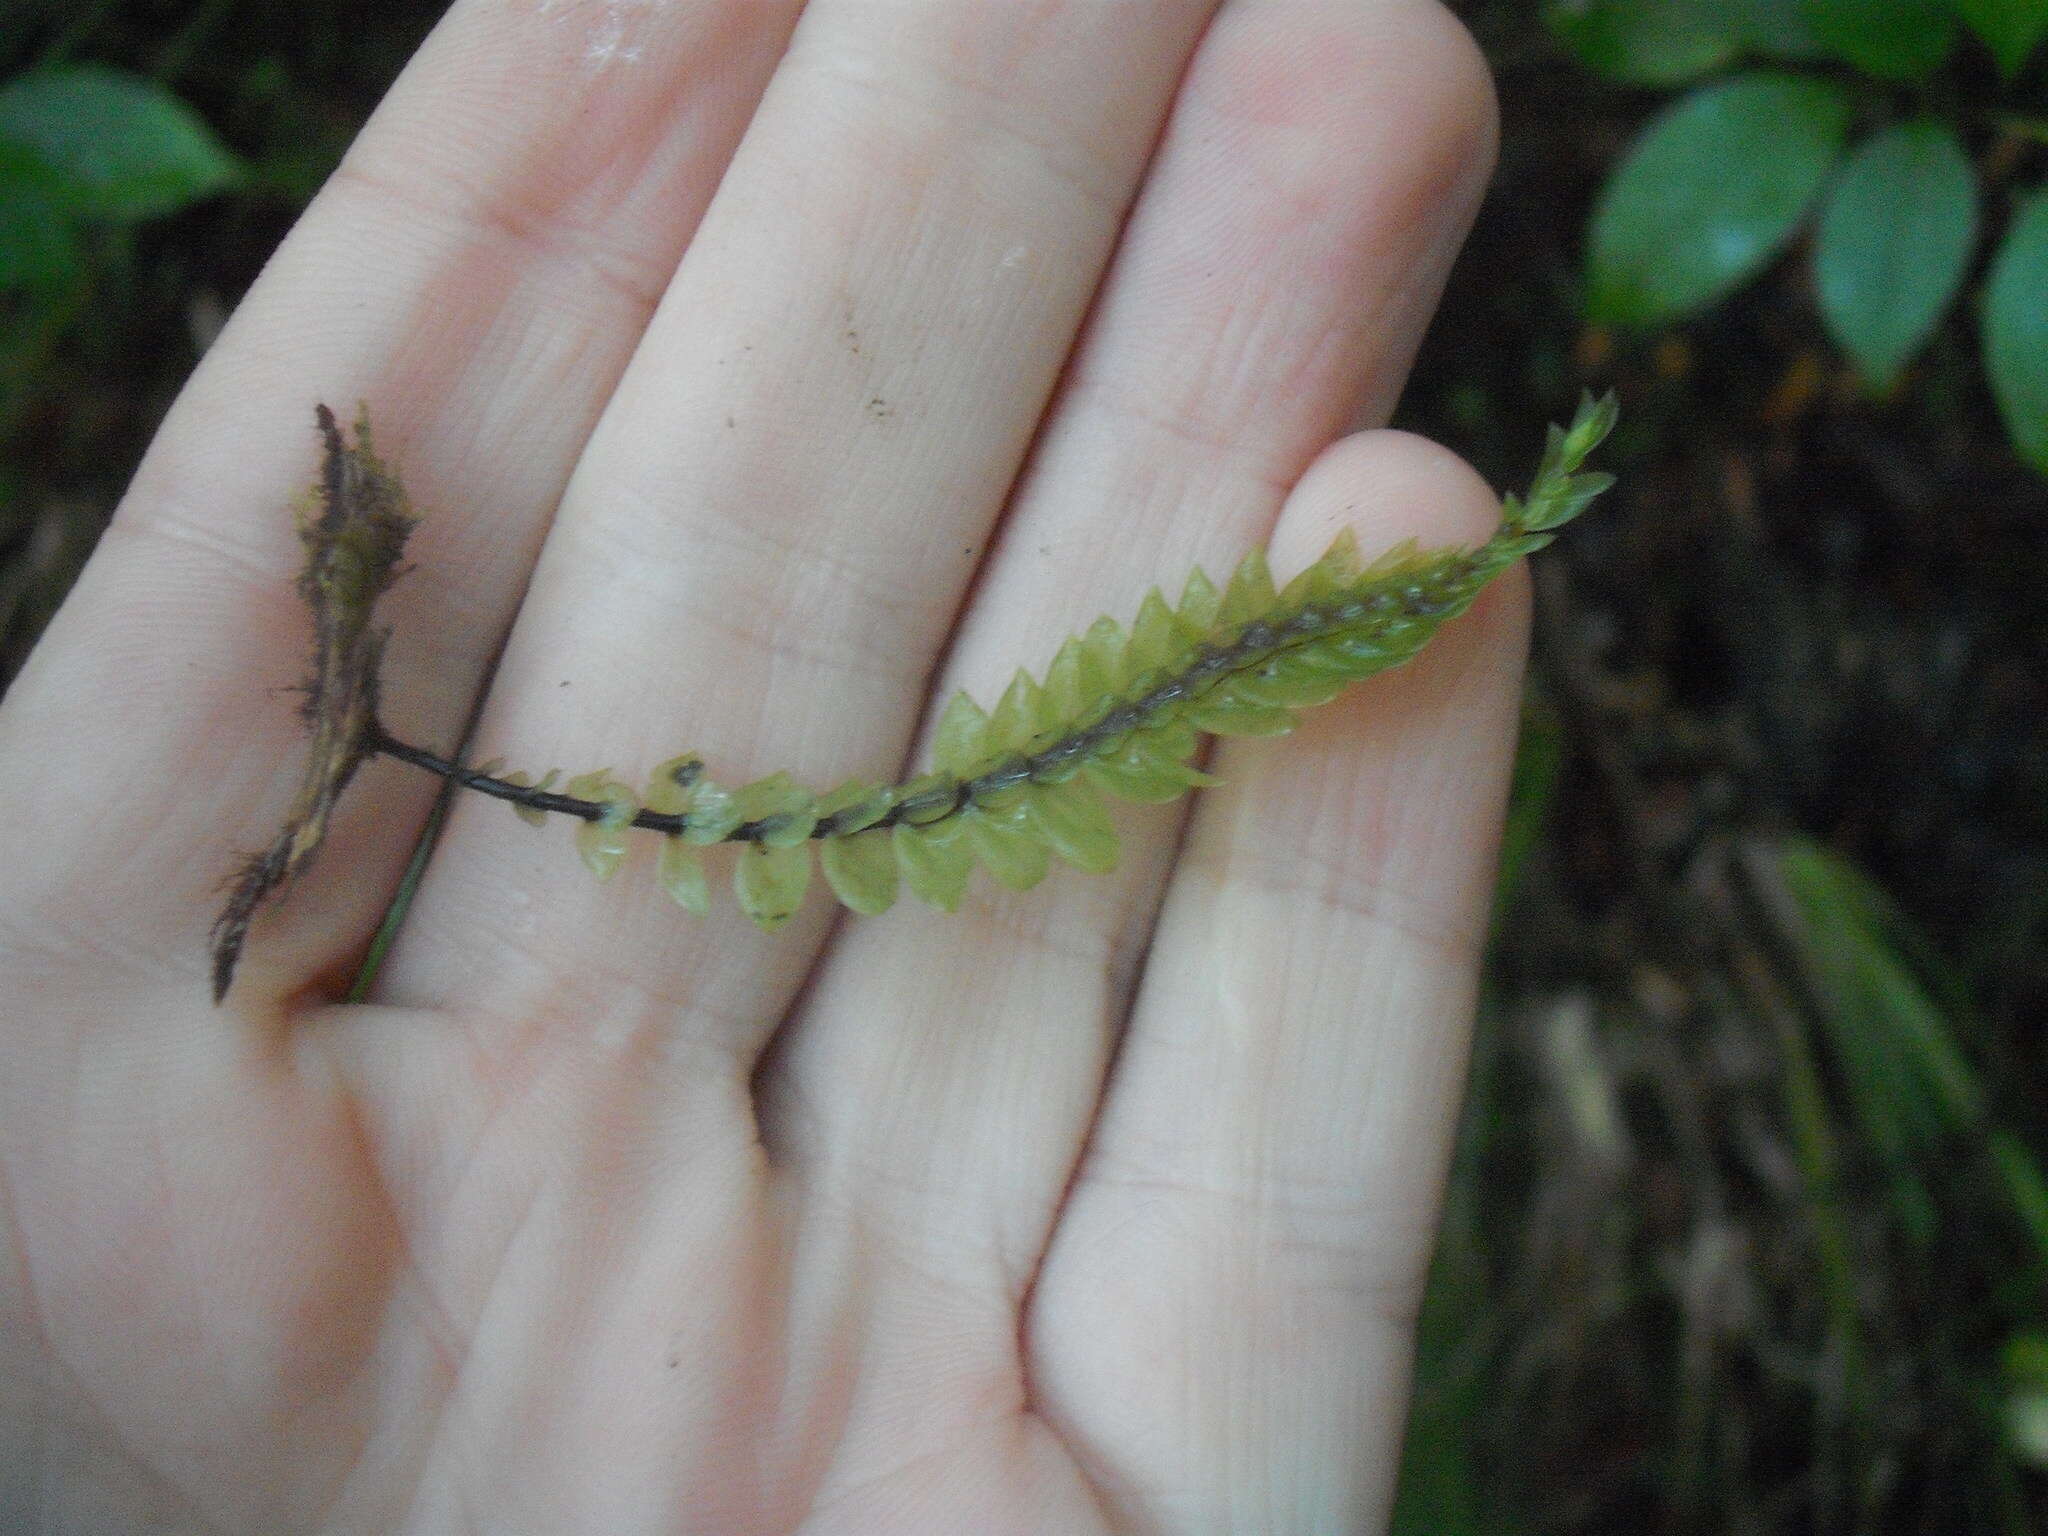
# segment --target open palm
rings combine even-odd
[[[687,747],[732,781],[785,767],[810,784],[895,773],[954,686],[984,698],[1097,613],[1271,535],[1283,568],[1352,523],[1366,546],[1482,538],[1496,512],[1468,469],[1413,439],[1347,429],[1383,419],[1485,175],[1492,105],[1470,44],[1431,0],[460,0],[257,287],[180,400],[96,558],[0,716],[0,1525],[45,1531],[772,1532],[1341,1531],[1385,1519],[1413,1321],[1455,1101],[1514,713],[1523,601],[1506,583],[1410,668],[1361,688],[1283,741],[1230,743],[1197,801],[1124,813],[1120,871],[859,921],[815,900],[772,938],[725,903],[700,922],[667,904],[640,863],[600,886],[566,844],[471,796],[456,808],[369,1004],[338,1003],[423,828],[436,783],[388,761],[359,776],[320,866],[259,922],[226,1007],[208,1002],[204,932],[235,849],[262,845],[294,788],[302,748],[288,698],[304,646],[289,501],[314,470],[313,402],[369,403],[383,449],[427,513],[392,597],[384,715],[402,737],[473,755],[636,774]]]

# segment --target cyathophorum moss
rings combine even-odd
[[[713,780],[689,752],[654,767],[638,792],[603,769],[563,782],[468,767],[392,737],[375,718],[375,678],[348,673],[346,697],[320,689],[330,662],[320,655],[313,696],[355,723],[350,741],[309,766],[306,800],[329,807],[356,763],[373,752],[390,755],[507,802],[533,823],[552,813],[575,818],[578,852],[600,879],[619,868],[635,831],[659,835],[658,882],[687,911],[707,912],[711,895],[701,853],[709,844],[740,844],[732,881],[739,904],[764,930],[779,927],[803,904],[816,863],[837,898],[863,915],[886,911],[903,887],[938,909],[956,908],[976,864],[999,884],[1022,891],[1040,882],[1055,856],[1087,872],[1107,872],[1117,861],[1117,835],[1102,798],[1165,802],[1211,780],[1191,764],[1200,735],[1280,735],[1295,727],[1297,710],[1326,702],[1350,683],[1408,660],[1500,572],[1546,543],[1612,482],[1580,468],[1616,419],[1613,398],[1583,401],[1570,428],[1555,428],[1529,495],[1507,498],[1498,531],[1478,548],[1423,551],[1406,544],[1362,567],[1348,531],[1312,566],[1276,590],[1263,550],[1249,552],[1221,591],[1198,568],[1171,605],[1155,587],[1127,626],[1105,617],[1061,647],[1040,678],[1020,671],[991,711],[957,694],[939,719],[928,771],[897,785],[853,780],[817,794],[780,773],[736,788]],[[224,994],[254,905],[308,863],[326,829],[296,816],[272,851],[253,863],[215,929],[215,993]],[[403,509],[403,494],[371,451],[364,423],[352,450],[330,435],[322,517],[305,520],[309,530],[334,525],[350,484],[368,509]],[[367,628],[367,612],[403,545],[387,536],[377,547],[387,566],[356,584],[346,624],[322,607],[338,600],[301,582],[321,629],[365,636],[371,662],[382,636]],[[315,532],[307,532],[313,566],[323,558]]]

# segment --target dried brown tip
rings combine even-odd
[[[352,445],[327,406],[318,405],[315,417],[324,448],[320,478],[298,527],[308,555],[296,587],[314,616],[314,659],[301,710],[311,732],[311,747],[298,794],[280,832],[264,852],[250,857],[229,884],[229,896],[211,931],[212,985],[216,1003],[225,998],[252,920],[264,901],[307,868],[323,843],[334,809],[358,766],[376,751],[379,667],[388,631],[371,626],[376,601],[396,578],[405,543],[415,523],[403,487],[374,453],[367,415],[359,412]]]

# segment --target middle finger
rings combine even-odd
[[[636,787],[652,763],[691,748],[728,784],[786,767],[805,783],[894,775],[918,716],[927,679],[1109,254],[1188,54],[1211,8],[1207,0],[959,6],[950,0],[814,0],[570,485],[509,643],[478,738],[482,749],[533,767],[614,768]],[[819,901],[772,939],[756,934],[727,899],[702,923],[676,912],[648,879],[656,838],[638,837],[619,880],[601,887],[576,865],[562,827],[536,848],[499,808],[468,799],[454,817],[382,989],[397,1001],[460,1002],[474,1019],[566,1012],[610,1037],[674,1031],[687,1008],[704,1038],[748,1061],[800,982],[828,919]]]

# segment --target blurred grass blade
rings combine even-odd
[[[1779,849],[1778,870],[1803,923],[1803,952],[1799,958],[1820,1004],[1831,1050],[1870,1144],[1891,1173],[1902,1217],[1919,1236],[1928,1237],[1936,1214],[1927,1176],[1953,1157],[1954,1146],[1983,1134],[1987,1111],[1984,1087],[1940,1006],[1906,960],[1900,920],[1880,891],[1837,855],[1805,840],[1789,840]],[[2039,1165],[2023,1143],[2007,1133],[1990,1134],[1989,1155],[2001,1192],[2038,1251],[2048,1257],[2048,1192]]]
[[[1563,733],[1554,712],[1532,698],[1524,708],[1522,728],[1514,761],[1508,803],[1499,856],[1495,898],[1495,912],[1505,912],[1518,890],[1526,859],[1542,835],[1561,779],[1564,753]]]

